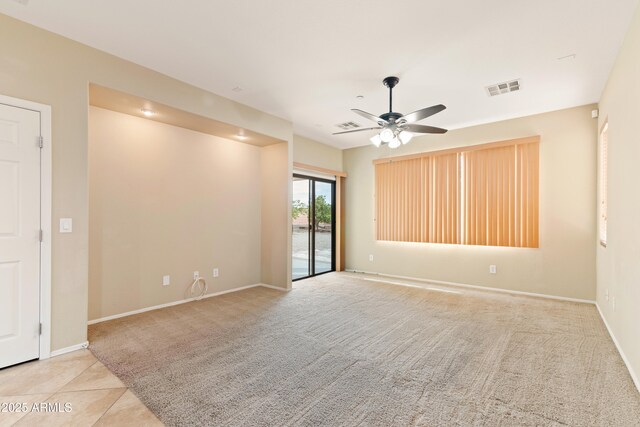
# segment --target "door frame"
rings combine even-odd
[[[48,359],[51,354],[51,305],[52,239],[52,146],[51,123],[51,106],[0,94],[0,104],[38,112],[40,116],[40,135],[43,140],[43,146],[41,150],[40,169],[40,183],[41,187],[40,200],[40,225],[42,232],[42,241],[40,247],[40,322],[42,326],[39,342],[39,359]]]
[[[320,275],[336,271],[337,260],[336,255],[337,224],[336,211],[336,197],[337,181],[319,177],[302,173],[294,172],[293,178],[309,179],[309,191],[310,201],[308,217],[309,223],[309,257],[308,261],[309,271],[309,275],[293,279],[292,282],[306,279]],[[332,258],[330,270],[318,273],[315,272],[315,232],[312,228],[315,216],[315,186],[313,183],[316,181],[327,183],[332,185],[332,196],[331,205],[332,225],[331,248]]]

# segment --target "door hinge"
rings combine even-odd
[[[42,242],[43,242],[43,231],[41,228],[39,231],[39,241]]]
[[[39,323],[39,335],[42,335],[42,323]]]
[[[38,138],[39,148],[41,148],[42,150],[44,143],[43,136],[39,136]]]

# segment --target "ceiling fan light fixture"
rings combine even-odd
[[[383,80],[383,84],[389,89],[389,112],[378,116],[359,109],[352,109],[351,111],[363,117],[376,123],[379,127],[371,127],[352,129],[343,128],[342,132],[332,133],[334,135],[375,130],[379,130],[379,134],[370,138],[371,143],[377,147],[387,144],[393,149],[410,142],[414,134],[439,134],[446,133],[447,129],[430,126],[415,124],[414,123],[438,113],[447,108],[444,105],[440,104],[425,108],[420,109],[406,115],[393,111],[393,102],[392,91],[399,81],[398,77],[390,76]]]
[[[400,132],[398,136],[402,144],[406,144],[412,140],[413,134],[407,131],[404,130]]]
[[[396,137],[394,137],[389,143],[389,148],[393,149],[397,148],[401,145],[401,141]]]
[[[381,141],[385,143],[389,143],[393,140],[395,136],[393,131],[388,128],[386,128],[381,131],[379,135],[381,139]]]
[[[371,139],[370,137],[370,140],[375,147],[380,147],[382,140],[380,136],[380,135],[375,134]]]

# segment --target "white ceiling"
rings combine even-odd
[[[359,108],[377,115],[388,111],[388,93],[380,81],[388,75],[400,76],[400,83],[394,91],[394,111],[405,113],[443,102],[449,109],[419,123],[450,128],[456,128],[597,102],[639,0],[399,0],[394,2],[377,0],[126,0],[0,0],[1,12],[293,122],[295,133],[342,148],[368,144],[368,132],[333,137],[338,122],[353,121],[364,126],[371,124],[348,110]],[[522,79],[522,91],[489,98],[484,86],[516,78]],[[575,54],[575,59],[556,59]]]

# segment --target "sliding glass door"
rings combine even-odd
[[[333,254],[334,238],[333,234],[334,226],[334,216],[333,212],[334,208],[333,197],[335,183],[326,181],[314,180],[312,185],[314,192],[313,215],[314,221],[312,225],[313,233],[313,238],[314,270],[311,274],[318,274],[334,270],[333,261]]]
[[[310,276],[312,271],[311,266],[311,241],[309,212],[311,192],[310,189],[311,179],[294,175],[293,180],[292,222],[293,226],[292,237],[292,279],[294,280]]]
[[[292,279],[296,280],[335,270],[334,254],[335,250],[335,182],[314,177],[298,175],[294,175],[293,184],[292,220],[293,224],[292,243]]]

